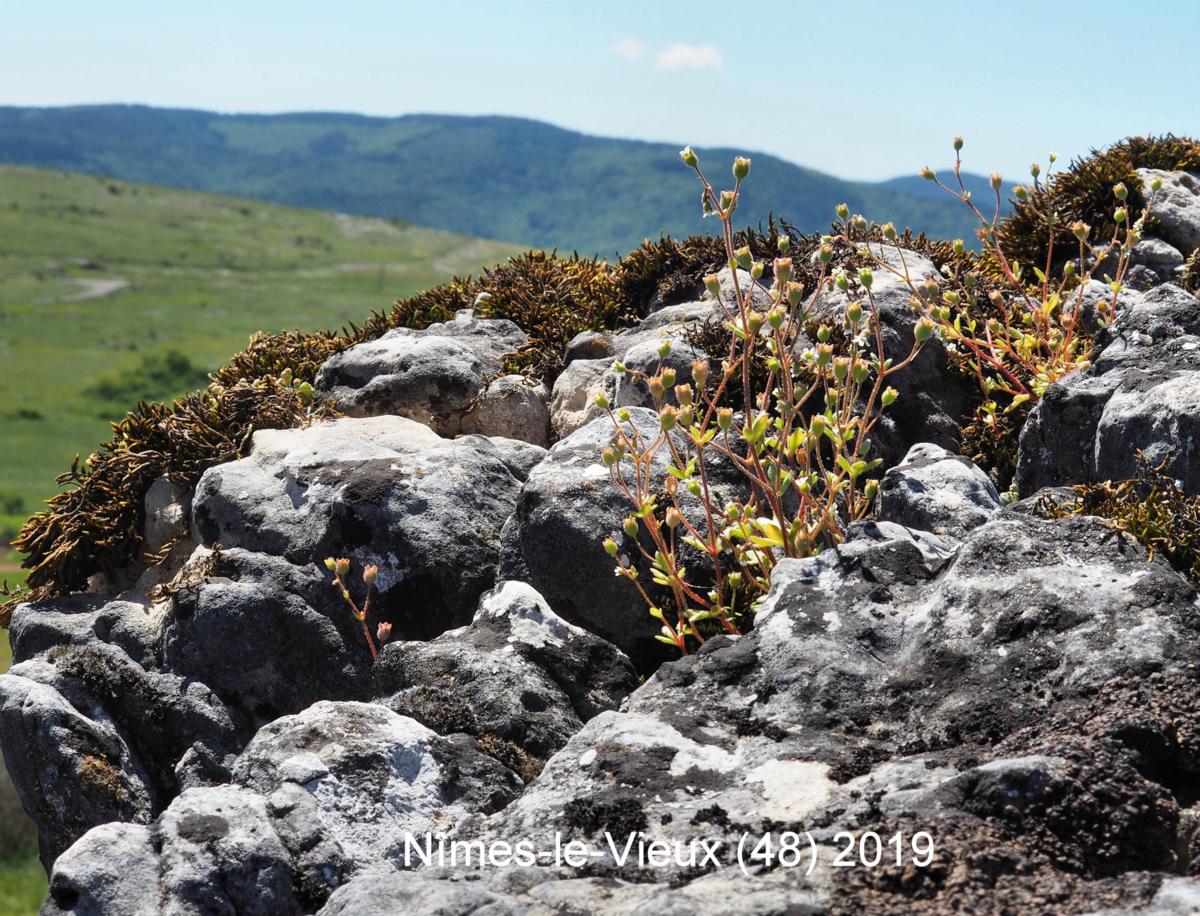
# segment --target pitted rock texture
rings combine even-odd
[[[233,781],[268,798],[284,786],[298,786],[314,798],[323,834],[334,838],[359,871],[402,861],[405,831],[416,835],[447,832],[467,812],[494,813],[515,798],[522,784],[513,772],[467,744],[450,742],[423,725],[376,704],[322,701],[293,716],[281,717],[263,728],[243,751],[233,769]]]
[[[9,774],[38,826],[41,857],[46,867],[87,829],[111,820],[146,822],[156,815],[179,790],[178,762],[189,754],[207,754],[222,760],[236,740],[236,728],[228,710],[206,685],[144,668],[117,646],[96,642],[88,644],[68,644],[17,665],[0,679],[0,740]]]
[[[1200,299],[1168,283],[1143,294],[1100,336],[1092,366],[1049,387],[1021,432],[1016,481],[1020,494],[1024,497],[1044,487],[1132,478],[1142,470],[1137,454],[1140,450],[1150,467],[1165,462],[1165,472],[1181,480],[1187,493],[1200,494],[1200,465],[1194,459],[1200,424]]]
[[[328,421],[305,429],[257,432],[249,457],[211,469],[199,480],[193,505],[194,527],[205,543],[275,555],[294,565],[321,571],[324,557],[346,555],[360,567],[378,565],[376,609],[385,618],[394,621],[401,636],[427,637],[470,620],[480,593],[494,585],[501,527],[512,512],[525,472],[542,452],[532,445],[474,435],[447,441],[415,421],[392,416]]]
[[[397,642],[387,646],[375,671],[375,692],[388,707],[418,720],[442,734],[465,733],[482,740],[480,744],[502,759],[509,759],[521,774],[532,778],[548,758],[590,719],[602,711],[615,708],[639,683],[630,660],[609,643],[560,619],[533,587],[521,582],[505,582],[484,598],[470,626],[452,630],[428,642]]]
[[[363,342],[329,359],[320,369],[314,384],[319,397],[342,413],[359,418],[389,414],[406,417],[425,424],[446,436],[468,431],[520,439],[520,425],[529,423],[523,415],[515,426],[513,416],[491,407],[476,411],[478,400],[495,400],[485,395],[490,383],[503,375],[503,359],[529,342],[528,336],[513,322],[500,319],[478,319],[468,310],[458,313],[453,320],[418,330],[396,328],[374,341]]]

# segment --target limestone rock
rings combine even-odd
[[[902,463],[888,470],[880,483],[877,519],[958,538],[985,522],[1001,507],[999,495],[989,477],[968,459],[928,443],[919,443],[911,448]]]

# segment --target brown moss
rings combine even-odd
[[[1013,213],[1000,223],[998,232],[1001,245],[1008,258],[1029,266],[1045,267],[1052,237],[1056,251],[1065,258],[1078,248],[1070,234],[1069,225],[1076,220],[1082,220],[1092,226],[1092,238],[1105,240],[1111,237],[1115,227],[1112,215],[1116,205],[1112,189],[1117,182],[1124,182],[1129,191],[1126,206],[1133,221],[1144,212],[1147,195],[1136,169],[1200,170],[1200,141],[1168,134],[1163,136],[1131,137],[1076,161],[1046,184],[1033,189],[1028,200],[1015,202]],[[1048,221],[1051,214],[1057,214],[1052,233]]]
[[[1073,506],[1064,507],[1045,499],[1038,505],[1047,517],[1063,517],[1069,515],[1094,515],[1108,520],[1114,528],[1132,535],[1154,555],[1160,555],[1200,589],[1200,497],[1187,495],[1173,478],[1163,472],[1164,463],[1156,467],[1146,467],[1138,477],[1122,481],[1079,485],[1073,488],[1078,498]]]
[[[92,791],[104,797],[115,805],[122,805],[127,799],[126,791],[121,784],[119,772],[104,758],[94,755],[83,755],[80,766],[80,778],[83,784]]]

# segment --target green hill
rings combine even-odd
[[[387,119],[344,114],[224,115],[201,111],[106,105],[62,108],[0,108],[0,162],[40,166],[386,218],[396,218],[470,235],[610,256],[664,232],[679,236],[712,229],[700,217],[695,179],[677,162],[678,145],[600,138],[517,118],[416,115]],[[960,204],[907,182],[872,184],[846,181],[750,150],[755,167],[740,210],[745,223],[764,221],[771,211],[807,231],[827,228],[839,201],[868,216],[946,237],[973,238],[974,223]],[[715,181],[726,182],[731,157],[746,150],[699,149]]]
[[[514,247],[386,221],[301,209],[30,168],[0,167],[0,543],[7,543],[22,520],[55,490],[54,476],[108,437],[108,423],[142,398],[168,398],[200,384],[259,330],[333,328],[460,273],[475,272],[515,251]],[[0,555],[0,572],[12,576]]]

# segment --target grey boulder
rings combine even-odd
[[[886,472],[880,483],[877,519],[931,532],[960,538],[989,519],[1001,506],[999,495],[989,477],[968,459],[930,443],[918,443],[911,448],[901,463]]]
[[[313,798],[322,834],[335,840],[359,871],[403,863],[406,833],[421,838],[427,833],[444,834],[466,813],[493,813],[518,794],[521,781],[493,759],[464,744],[446,740],[419,723],[376,704],[322,701],[293,716],[283,717],[265,726],[245,748],[234,767],[234,781],[270,799],[284,786],[298,787]]]
[[[1194,461],[1192,445],[1200,432],[1200,300],[1176,286],[1167,283],[1142,295],[1099,337],[1092,366],[1049,387],[1021,431],[1016,480],[1019,493],[1025,497],[1044,487],[1134,478],[1143,468],[1136,455],[1140,450],[1151,467],[1165,462],[1165,471],[1180,480],[1188,494],[1200,493],[1200,464]]]
[[[349,416],[362,417],[390,414],[417,420],[445,435],[458,435],[468,423],[472,431],[517,438],[512,416],[492,410],[479,413],[475,408],[491,382],[502,375],[504,357],[526,345],[528,338],[515,323],[500,319],[477,319],[467,310],[450,321],[419,330],[397,328],[372,341],[364,342],[330,358],[320,369],[314,383],[319,399]]]
[[[448,441],[415,421],[392,416],[328,421],[303,429],[257,432],[247,458],[210,469],[200,480],[193,503],[194,527],[206,544],[270,554],[323,573],[322,561],[329,556],[346,556],[354,562],[354,577],[367,563],[379,566],[375,605],[380,616],[395,623],[398,636],[426,638],[470,620],[480,594],[494,584],[501,527],[514,509],[524,474],[541,451],[534,446],[505,439],[471,436]]]

